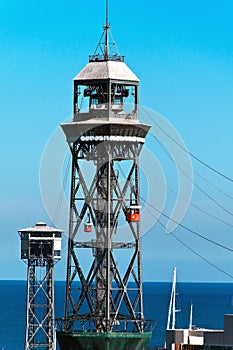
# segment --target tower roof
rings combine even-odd
[[[54,233],[63,232],[63,230],[55,229],[57,228],[47,226],[46,223],[42,222],[37,222],[35,226],[19,230],[17,231],[20,232],[29,232],[27,233],[34,232],[47,232]]]
[[[92,61],[87,64],[77,75],[74,79],[79,81],[98,80],[117,80],[129,82],[139,82],[139,79],[130,69],[124,62],[116,60],[108,60],[104,61]]]

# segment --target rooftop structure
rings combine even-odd
[[[132,83],[139,82],[138,78],[123,61],[97,61],[99,60],[90,62],[78,73],[74,79],[74,81],[79,81],[79,82],[83,81],[87,82],[93,80],[104,80],[108,79],[117,81],[119,80],[127,83],[132,82]]]
[[[224,317],[224,330],[200,328],[195,327],[191,329],[170,329],[166,331],[166,350],[174,350],[172,349],[181,350],[233,350],[233,314],[225,314]]]

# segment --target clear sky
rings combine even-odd
[[[45,221],[50,224],[40,196],[39,175],[41,157],[45,146],[54,130],[72,113],[72,79],[88,61],[88,55],[93,53],[101,34],[105,15],[104,0],[77,1],[45,0],[38,1],[0,0],[0,53],[1,139],[0,161],[1,165],[0,200],[1,243],[0,248],[0,279],[26,279],[26,267],[20,259],[20,248],[17,230],[33,225],[38,221]],[[158,112],[172,124],[192,153],[230,177],[233,173],[232,153],[233,145],[233,4],[232,0],[190,0],[141,1],[137,0],[117,1],[110,0],[109,13],[112,32],[121,54],[126,56],[126,62],[140,79],[140,103]],[[208,264],[175,239],[173,235],[165,233],[161,226],[157,223],[143,238],[144,280],[171,280],[173,266],[177,266],[179,279],[183,281],[232,281],[232,279]],[[214,203],[194,186],[192,203],[231,224],[229,225],[217,221],[192,206],[183,220],[183,224],[209,238],[233,249],[232,228],[232,216]],[[190,248],[228,274],[233,275],[233,254],[177,227],[174,233]],[[193,160],[194,181],[227,210],[232,212],[232,199],[223,193],[233,196],[233,182],[224,180]],[[177,175],[173,165],[161,148],[148,145],[163,169],[168,187],[177,192]],[[65,248],[62,261],[56,266],[56,279],[65,279]],[[176,198],[169,190],[164,210],[169,216]],[[223,194],[207,184],[197,173],[222,190]],[[166,218],[160,219],[166,227]]]

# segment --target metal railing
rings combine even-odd
[[[93,55],[89,55],[89,62],[107,61],[119,61],[124,62],[124,60],[125,56],[122,56],[118,54],[108,54],[107,56],[103,54],[95,54]]]
[[[56,330],[63,332],[96,332],[96,323],[97,325],[99,320],[98,316],[94,317],[89,315],[83,315],[75,319],[69,318],[68,319],[62,318],[55,320],[56,324]],[[126,320],[117,320],[113,321],[112,332],[127,332],[138,333],[138,329],[136,328],[135,323],[139,324],[142,332],[151,332],[154,328],[154,321],[146,319],[128,319]]]

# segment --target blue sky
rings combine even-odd
[[[0,201],[1,233],[0,264],[6,268],[0,269],[0,279],[26,279],[26,267],[20,260],[18,230],[42,220],[49,222],[40,197],[39,174],[41,155],[46,144],[56,127],[72,113],[72,79],[87,62],[87,56],[93,53],[101,34],[104,21],[104,0],[84,2],[76,1],[36,1],[2,0],[0,4],[0,45],[1,145],[0,157],[1,163]],[[233,140],[233,26],[232,22],[233,4],[231,0],[181,1],[140,1],[136,0],[110,1],[109,9],[113,35],[121,54],[126,56],[126,62],[140,78],[140,100],[142,104],[158,112],[171,123],[181,136],[187,147],[194,154],[231,177],[233,172],[232,158]],[[173,266],[177,265],[180,281],[233,281],[190,252],[157,224],[143,239],[144,280],[171,280]],[[187,226],[229,247],[233,247],[232,230],[191,207],[182,223]],[[232,253],[216,247],[185,232],[180,228],[174,232],[201,255],[232,275]],[[217,207],[195,187],[192,200],[196,205],[233,224],[232,216]],[[194,171],[200,174],[227,193],[233,195],[232,183],[224,180],[193,161]],[[177,191],[176,173],[159,147],[153,149],[163,169],[169,186]],[[209,186],[195,174],[194,180],[226,208],[232,211],[232,200]],[[65,258],[57,265],[56,278],[63,279],[65,275]],[[164,211],[169,213],[176,198],[170,193]]]

